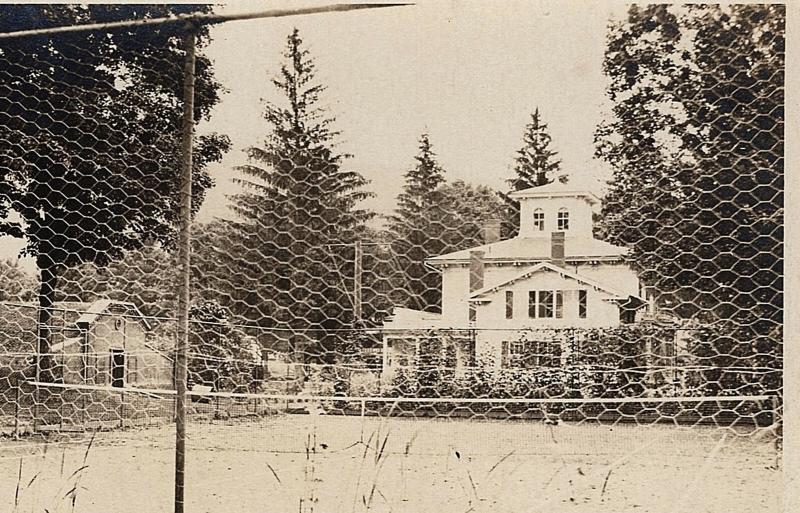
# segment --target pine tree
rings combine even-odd
[[[284,63],[278,76],[271,83],[287,97],[285,104],[267,103],[264,117],[272,131],[263,146],[249,148],[250,164],[237,168],[243,175],[238,181],[244,191],[231,197],[232,208],[239,218],[231,226],[231,245],[237,249],[236,267],[237,273],[233,308],[242,318],[268,326],[292,327],[301,330],[338,328],[352,321],[352,307],[348,293],[342,286],[341,270],[332,265],[331,253],[337,250],[331,244],[347,244],[355,240],[372,214],[357,205],[371,195],[362,189],[368,183],[359,173],[345,169],[342,162],[349,156],[337,152],[335,141],[338,133],[331,128],[335,120],[317,105],[325,87],[315,81],[315,64],[296,29],[288,37]],[[323,336],[317,336],[315,342],[322,342]]]
[[[518,150],[514,168],[515,176],[507,181],[511,192],[533,187],[546,185],[553,182],[556,178],[563,182],[567,181],[565,176],[556,176],[560,169],[561,161],[557,159],[558,153],[550,148],[551,138],[548,131],[548,125],[542,121],[537,107],[531,117],[531,122],[526,125],[523,137],[523,146]],[[503,238],[512,237],[518,233],[520,224],[519,213],[519,203],[507,198],[509,214],[506,218],[511,220],[503,223]]]
[[[388,294],[393,305],[428,311],[439,311],[441,307],[441,275],[427,266],[425,260],[432,257],[477,246],[483,243],[483,229],[490,220],[496,220],[504,205],[496,192],[486,186],[473,186],[462,181],[446,183],[445,172],[438,163],[427,133],[420,137],[419,152],[415,159],[416,165],[405,174],[405,185],[397,200],[397,207],[394,215],[390,217],[386,237],[391,242],[391,290]]]
[[[405,184],[397,199],[397,207],[393,216],[389,217],[389,230],[393,254],[396,260],[395,284],[392,299],[394,304],[401,305],[420,310],[438,309],[440,301],[440,292],[437,273],[425,266],[425,259],[442,253],[444,249],[443,234],[445,227],[441,220],[442,196],[439,188],[445,181],[445,172],[438,163],[428,133],[423,133],[419,141],[419,152],[415,159],[415,165],[405,173]]]
[[[523,137],[523,145],[517,153],[515,169],[516,176],[506,181],[513,192],[532,187],[545,185],[553,182],[560,168],[561,161],[556,159],[558,153],[549,147],[552,139],[547,130],[548,125],[542,121],[537,107],[531,117],[531,122],[526,125]]]

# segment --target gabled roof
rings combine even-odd
[[[558,182],[554,182],[546,185],[528,188],[512,192],[508,196],[514,199],[537,198],[564,197],[574,197],[583,198],[591,204],[596,204],[601,201],[595,194],[578,186]]]
[[[104,299],[94,301],[75,322],[80,327],[84,327],[93,324],[101,314],[110,308],[116,306],[121,307],[128,311],[133,316],[142,322],[148,331],[152,328],[134,303]]]
[[[526,279],[532,275],[544,271],[554,272],[565,278],[571,279],[588,286],[598,291],[608,294],[611,300],[628,300],[631,296],[637,299],[641,298],[617,291],[612,288],[593,280],[548,262],[542,262],[509,279],[497,284],[485,287],[470,294],[469,301],[480,301],[486,295],[497,291],[502,287],[512,284],[518,281]]]
[[[549,235],[545,237],[518,237],[433,257],[426,261],[433,265],[451,263],[469,263],[470,251],[484,251],[484,261],[507,262],[536,262],[551,259],[551,240]],[[566,237],[564,245],[565,259],[569,260],[619,259],[628,253],[628,249],[589,237]]]

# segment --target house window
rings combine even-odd
[[[562,208],[558,210],[557,218],[557,222],[558,230],[569,230],[569,214],[568,209]]]
[[[529,306],[528,313],[530,318],[563,318],[563,291],[559,290],[555,291],[545,290],[547,291],[529,291]]]
[[[513,319],[513,291],[505,291],[505,319]]]
[[[587,318],[587,290],[578,290],[578,314],[579,318]]]
[[[553,303],[554,295],[552,291],[538,291],[538,318],[552,318],[554,313]]]
[[[472,323],[476,322],[477,313],[476,312],[476,307],[473,305],[469,305],[468,314],[468,319],[470,323]]]
[[[504,352],[503,359],[503,366],[510,368],[535,369],[542,367],[556,367],[560,365],[561,347],[559,341],[508,341],[503,343]]]
[[[544,211],[538,207],[533,214],[533,221],[534,231],[544,231]]]
[[[559,318],[563,318],[563,291],[557,290],[555,293],[555,317],[561,319]]]

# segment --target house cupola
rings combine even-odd
[[[509,197],[520,202],[520,237],[537,238],[550,238],[553,232],[564,232],[565,237],[592,237],[592,211],[600,206],[600,199],[592,193],[560,182],[555,182],[544,186],[534,187],[513,192]]]

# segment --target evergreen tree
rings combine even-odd
[[[553,182],[560,169],[561,161],[556,158],[559,153],[549,148],[552,139],[548,132],[548,125],[542,121],[537,107],[531,117],[531,122],[526,125],[523,137],[523,145],[517,153],[515,169],[515,176],[506,181],[513,192],[528,188],[545,185]]]
[[[549,184],[557,179],[562,182],[566,182],[566,176],[557,176],[560,169],[561,161],[557,159],[558,153],[550,148],[551,138],[548,131],[548,125],[542,121],[537,107],[531,117],[531,122],[526,125],[523,137],[523,146],[518,150],[514,168],[515,176],[507,181],[511,192]],[[503,225],[503,238],[514,237],[519,231],[520,222],[519,215],[519,202],[506,198],[508,205],[508,214]]]
[[[397,199],[397,207],[394,214],[389,219],[388,231],[392,246],[392,252],[396,260],[395,283],[392,300],[394,304],[421,310],[436,310],[440,308],[440,279],[437,273],[426,266],[425,259],[443,253],[445,249],[443,234],[446,228],[441,219],[443,197],[439,188],[445,181],[445,172],[438,163],[428,133],[423,133],[419,141],[419,152],[415,159],[415,165],[405,173],[405,184]]]
[[[426,259],[451,252],[465,249],[483,244],[484,229],[490,221],[496,221],[503,212],[503,203],[496,192],[486,186],[473,186],[462,181],[445,183],[444,171],[438,164],[426,133],[420,139],[419,154],[415,157],[416,165],[405,174],[406,182],[403,190],[398,197],[398,206],[393,216],[389,218],[388,239],[391,243],[393,269],[391,275],[392,289],[389,294],[391,302],[395,305],[421,310],[439,311],[441,307],[441,275],[424,264]]]
[[[264,117],[272,131],[263,146],[249,148],[250,164],[237,168],[243,175],[238,181],[244,191],[231,197],[232,207],[238,218],[230,225],[230,246],[237,248],[235,287],[239,292],[232,307],[238,316],[267,327],[289,327],[299,330],[318,329],[321,334],[313,339],[327,344],[326,330],[349,326],[352,321],[352,304],[339,269],[332,261],[331,254],[341,248],[330,246],[353,243],[373,214],[359,207],[359,202],[371,195],[363,189],[368,182],[359,174],[342,166],[347,156],[336,151],[334,121],[317,103],[325,87],[315,81],[315,65],[296,28],[288,37],[284,63],[278,76],[271,82],[286,97],[284,104],[267,103]]]

